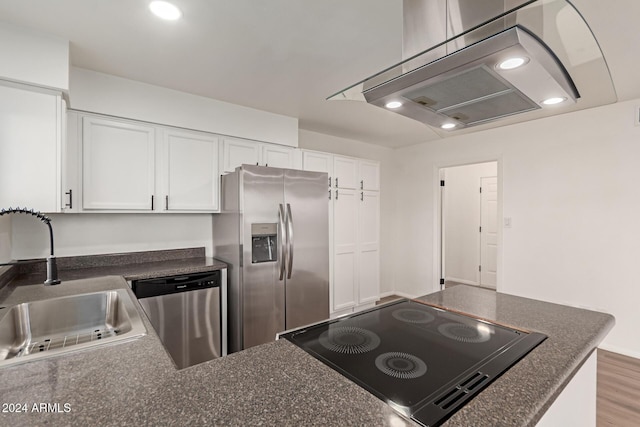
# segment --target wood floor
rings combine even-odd
[[[598,349],[597,388],[597,427],[635,427],[640,426],[640,359],[637,359]]]
[[[633,358],[616,353],[598,349],[597,354],[597,427],[640,427],[640,359]],[[380,299],[377,304],[387,303],[401,297],[393,295]],[[448,287],[455,284],[447,284]]]

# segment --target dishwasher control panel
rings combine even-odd
[[[195,290],[221,286],[221,273],[219,269],[215,271],[209,272],[149,279],[133,280],[131,283],[132,290],[138,299],[181,292],[187,292]]]

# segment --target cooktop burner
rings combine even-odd
[[[424,324],[429,323],[435,320],[435,316],[427,312],[419,310],[413,309],[399,309],[392,312],[392,316],[398,320],[409,323]]]
[[[438,326],[438,331],[445,337],[464,343],[479,343],[487,341],[491,338],[491,326],[486,326],[485,328],[481,328],[459,323],[445,323]]]
[[[427,372],[427,365],[420,359],[413,355],[401,352],[389,352],[379,355],[375,360],[375,364],[378,369],[384,373],[392,377],[402,379],[412,379],[417,378],[423,375]]]
[[[291,331],[280,335],[386,402],[404,415],[426,426],[437,426],[443,422],[484,388],[546,338],[543,334],[524,332],[412,301],[402,300],[344,317]]]
[[[325,331],[320,335],[319,340],[320,344],[327,349],[337,353],[354,354],[365,353],[374,350],[380,343],[380,338],[374,333],[365,329],[355,327],[348,326],[344,327],[338,327]]]

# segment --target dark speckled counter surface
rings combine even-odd
[[[148,320],[142,315],[148,334],[134,341],[105,346],[101,348],[0,369],[0,403],[47,403],[70,404],[69,413],[0,413],[0,425],[278,425],[307,425],[340,426],[350,425],[401,426],[414,424],[399,416],[387,405],[287,341],[281,340],[178,371],[174,367]],[[445,426],[533,426],[615,322],[610,315],[511,296],[465,286],[456,287],[423,297],[419,300],[518,327],[545,333],[550,337],[446,422]],[[128,287],[122,276],[112,276],[72,281],[53,287],[37,285],[17,287],[5,303],[108,289]]]

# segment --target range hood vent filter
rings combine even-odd
[[[422,106],[432,112],[442,114],[467,126],[478,124],[510,115],[537,109],[541,107],[483,64],[429,85],[422,86],[416,90],[410,91],[403,95],[403,98]]]
[[[522,26],[517,25],[397,77],[363,91],[364,98],[369,103],[384,108],[390,101],[403,104],[392,111],[438,128],[445,124],[455,124],[454,130],[486,123],[508,116],[540,109],[543,100],[553,97],[563,98],[566,104],[575,104],[579,94],[567,71],[545,44]],[[524,65],[515,69],[500,69],[499,65],[504,61],[514,57],[525,58]]]

